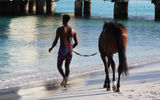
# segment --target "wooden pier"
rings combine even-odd
[[[55,3],[54,0],[0,0],[0,14],[1,16],[6,15],[20,15],[35,14],[39,15],[48,14],[54,14],[55,7]]]
[[[57,0],[0,0],[0,16],[9,15],[21,15],[34,14],[39,15],[50,14],[54,14],[55,10],[55,4]],[[114,9],[113,16],[114,14],[114,19],[128,19],[128,8],[129,0],[112,0],[110,1],[114,3]],[[74,12],[75,16],[86,17],[90,17],[91,13],[91,0],[75,0],[75,7]],[[151,3],[153,3],[155,6],[155,20],[160,20],[160,0],[152,0]]]

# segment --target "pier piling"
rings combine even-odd
[[[155,6],[155,20],[160,20],[160,3],[156,3]]]
[[[160,0],[152,0],[152,4],[153,2],[155,6],[155,20],[160,20]]]
[[[20,5],[19,3],[20,7],[20,15],[24,15],[29,13],[29,1],[27,0],[22,1],[24,0],[20,1]]]
[[[12,10],[12,14],[15,15],[20,15],[20,11],[21,13],[20,9],[21,7],[20,2],[22,1],[18,0],[14,0],[11,2]]]
[[[0,2],[0,14],[1,16],[6,15],[12,14],[12,9],[13,11],[11,1],[10,3],[5,1],[2,2]]]
[[[120,2],[115,2],[114,5],[114,19],[128,19],[128,1],[126,2],[127,1],[122,2],[124,1]]]
[[[29,3],[29,13],[32,14],[36,14],[36,0],[30,0]]]
[[[75,3],[75,12],[74,10],[75,16],[82,16],[82,1],[80,0],[76,0]]]
[[[46,0],[46,13],[49,14],[53,14],[55,10],[55,4],[54,0]]]
[[[36,13],[37,15],[41,15],[46,13],[46,0],[36,0]]]
[[[91,13],[91,0],[85,0],[84,3],[84,17],[89,17]]]

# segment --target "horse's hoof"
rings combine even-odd
[[[104,85],[103,88],[107,88],[107,85]]]
[[[114,92],[120,92],[120,90],[118,89]]]
[[[112,88],[115,93],[117,91],[117,87],[114,85]]]
[[[109,88],[107,88],[106,91],[111,91],[111,89]]]

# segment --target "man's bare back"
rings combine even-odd
[[[74,42],[78,42],[76,38],[76,33],[72,27],[68,25],[67,26],[63,26],[58,28],[57,30],[57,34],[59,34],[60,40],[60,46],[66,46],[73,45],[72,40],[73,37],[76,41]]]

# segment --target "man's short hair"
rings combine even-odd
[[[70,16],[68,15],[63,15],[63,20],[67,21],[67,23],[70,19]]]

